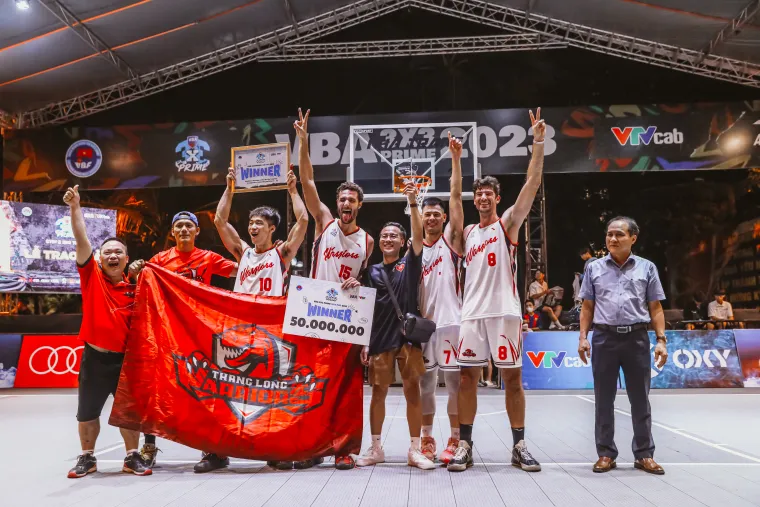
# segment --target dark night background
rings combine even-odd
[[[749,88],[576,49],[546,51],[284,63],[252,63],[72,123],[79,125],[106,125],[294,116],[298,107],[311,108],[314,115],[363,114],[555,106],[736,101],[760,99],[760,90]],[[667,294],[672,293],[675,282],[669,278],[681,253],[691,251],[708,235],[729,232],[740,222],[760,216],[757,175],[750,170],[672,172],[553,174],[545,178],[547,205],[549,284],[565,286],[566,304],[570,303],[572,275],[583,266],[576,250],[590,243],[598,250],[604,246],[604,220],[620,213],[635,217],[643,229],[636,252],[657,263]],[[399,12],[338,33],[322,41],[348,41],[495,34],[504,32],[444,16],[410,10]],[[131,258],[148,257],[165,246],[169,218],[179,209],[214,210],[223,187],[199,188],[190,187],[140,191],[133,195],[152,211],[151,225],[159,231],[151,241],[132,239]],[[403,215],[403,204],[365,203],[358,223],[376,237],[385,220],[409,221]],[[264,203],[285,209],[285,192],[236,196],[232,218],[246,223],[247,210]],[[525,176],[501,176],[503,210],[515,199]],[[199,246],[224,251],[211,222],[204,222]],[[319,183],[320,197],[329,205],[333,204],[336,182]],[[26,194],[25,200],[60,204],[62,194]],[[103,202],[126,199],[103,190],[91,199]],[[464,203],[467,224],[477,220],[471,200]],[[372,262],[381,260],[377,250]]]

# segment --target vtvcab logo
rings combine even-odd
[[[672,361],[675,367],[681,369],[704,368],[728,368],[727,361],[732,351],[731,349],[710,349],[698,350],[678,349],[672,353]],[[659,369],[654,362],[654,355],[652,354],[651,378],[658,376],[664,367]],[[654,344],[650,344],[650,351],[654,348]]]
[[[657,126],[637,127],[627,127],[623,128],[613,127],[610,129],[620,145],[624,146],[628,145],[632,146],[649,145],[651,143],[657,145],[663,145],[682,144],[684,140],[683,133],[674,128],[671,132],[657,132]]]
[[[536,368],[558,368],[563,367],[572,368],[585,367],[590,366],[585,364],[576,356],[567,356],[567,351],[541,351],[535,352],[531,351],[527,351],[528,358],[534,366]]]
[[[192,396],[198,400],[221,398],[244,425],[250,423],[270,409],[284,410],[292,415],[299,415],[319,407],[324,399],[324,392],[328,379],[317,378],[310,367],[296,365],[297,346],[251,323],[227,329],[213,336],[212,355],[210,359],[201,351],[195,351],[185,358],[174,354],[175,370],[178,382]]]

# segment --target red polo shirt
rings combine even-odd
[[[182,276],[210,284],[212,274],[228,277],[236,267],[235,263],[214,252],[197,248],[190,252],[181,252],[174,247],[152,256],[149,262],[157,265]]]
[[[80,283],[83,306],[83,314],[79,337],[83,341],[97,347],[115,352],[124,353],[125,345],[135,298],[135,285],[128,283],[125,279],[114,285],[100,267],[91,254],[83,266],[77,266],[80,277]]]

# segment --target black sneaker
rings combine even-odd
[[[301,461],[297,461],[293,463],[293,467],[298,470],[307,469],[320,464],[324,463],[324,458],[317,458],[309,459]]]
[[[140,451],[140,455],[144,463],[150,468],[155,467],[157,453],[162,451],[154,445],[156,444],[151,444],[145,443]]]
[[[150,466],[144,462],[140,455],[136,450],[127,456],[124,460],[122,471],[127,473],[131,473],[140,476],[152,475],[152,470]]]
[[[534,472],[541,471],[541,466],[532,456],[527,449],[526,443],[522,439],[513,447],[512,454],[511,464],[516,467],[518,467],[525,471]]]
[[[90,453],[85,453],[79,456],[78,456],[76,465],[69,471],[67,477],[70,478],[80,478],[97,471],[97,459]]]
[[[276,461],[267,461],[267,465],[272,468],[279,470],[292,470],[295,462],[287,461]]]
[[[214,453],[206,453],[198,463],[194,465],[194,471],[197,473],[204,473],[208,472],[229,466],[230,463],[229,458],[222,458]]]
[[[460,440],[453,458],[447,465],[447,471],[463,471],[473,466],[472,449],[470,444],[464,440]]]

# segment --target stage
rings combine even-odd
[[[592,474],[591,467],[596,458],[593,436],[593,391],[527,391],[527,440],[530,451],[543,464],[543,472],[530,474],[509,466],[510,434],[501,391],[481,387],[478,414],[474,429],[475,467],[463,473],[449,473],[443,468],[427,472],[406,466],[408,435],[403,397],[395,387],[389,395],[383,437],[388,463],[350,471],[336,471],[330,463],[305,471],[273,471],[260,462],[233,459],[229,469],[204,475],[194,474],[192,468],[200,452],[159,438],[159,462],[151,477],[137,477],[120,473],[124,450],[118,430],[107,425],[105,415],[96,451],[99,472],[79,480],[65,478],[79,451],[75,416],[77,400],[75,390],[7,390],[0,394],[0,429],[5,457],[0,464],[2,506],[90,506],[108,507],[120,505],[159,506],[383,506],[565,506],[706,506],[726,507],[760,505],[760,389],[730,389],[656,390],[651,396],[657,461],[667,470],[664,476],[651,476],[632,468],[630,407],[622,390],[617,398],[616,441],[621,452],[616,470],[606,474]],[[435,435],[440,448],[448,434],[444,396],[438,396],[439,415],[436,420]],[[365,448],[369,441],[368,411],[370,391],[365,388]]]

